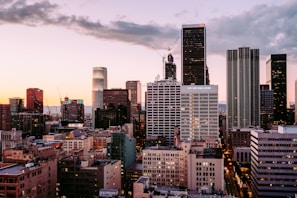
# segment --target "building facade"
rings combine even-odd
[[[182,30],[181,34],[182,38],[181,40],[182,56],[182,64],[181,62],[182,68],[182,85],[189,85],[193,84],[198,85],[208,85],[209,81],[208,68],[206,62],[206,31],[205,24],[190,24],[188,25],[182,25]]]
[[[92,114],[92,122],[94,127],[95,125],[95,117],[94,113],[97,108],[103,109],[103,90],[108,88],[107,83],[107,68],[103,67],[93,67],[93,69],[92,76],[93,74],[92,81]]]
[[[278,126],[278,130],[262,131],[264,130],[255,130],[251,131],[251,186],[253,197],[294,197],[297,192],[297,166],[296,168],[297,160],[297,130],[296,126]]]
[[[243,128],[253,126],[259,126],[260,122],[260,103],[259,70],[259,49],[251,49],[248,47],[243,47],[233,50],[227,50],[227,131],[231,128]]]
[[[275,125],[281,124],[285,124],[287,120],[286,121],[287,113],[287,64],[286,66],[287,60],[287,55],[285,54],[273,54],[267,59],[266,64],[266,83],[269,84],[270,88],[273,92],[273,120]]]
[[[24,164],[6,163],[1,163],[0,178],[0,194],[4,197],[17,197],[21,198],[30,197],[41,197],[56,198],[57,167],[57,159],[50,159],[41,161],[37,164],[31,163]]]
[[[58,191],[58,197],[95,197],[99,195],[99,189],[113,189],[119,193],[121,189],[121,182],[120,178],[121,172],[121,161],[117,160],[100,160],[90,161],[90,162],[86,159],[82,159],[77,156],[69,156],[61,159],[58,164],[58,183],[57,187]]]
[[[141,111],[141,100],[142,96],[141,89],[141,85],[140,81],[126,81],[126,88],[129,92],[130,97],[129,99],[131,103],[131,107],[130,111],[131,119],[138,117],[138,116]]]
[[[38,88],[28,88],[26,91],[26,101],[27,107],[26,105],[27,111],[37,113],[43,113],[43,90],[42,90]]]
[[[171,53],[169,54],[168,54],[167,58],[167,62],[165,62],[165,79],[171,79],[176,80],[176,64],[174,63],[174,59]]]
[[[210,136],[219,139],[219,134],[218,130],[219,126],[219,121],[218,98],[218,85],[185,85],[181,87],[181,109],[180,116],[181,114],[180,125],[180,134],[181,140],[202,140]]]
[[[25,110],[24,103],[24,99],[22,98],[16,97],[12,97],[14,98],[9,98],[9,102],[11,110],[11,113],[16,113],[23,112]]]
[[[15,130],[20,130],[23,132],[23,136],[34,136],[37,138],[42,139],[42,135],[46,134],[45,133],[45,115],[41,113],[34,113],[26,112],[23,112],[19,113],[11,113],[11,127],[17,129]]]
[[[265,85],[260,85],[260,127],[266,129],[270,129],[271,124],[273,124],[273,91],[269,89],[269,85],[267,84],[263,84]]]
[[[201,152],[192,150],[187,157],[188,184],[187,188],[190,190],[195,190],[201,193],[207,193],[212,192],[216,189],[217,191],[221,191],[225,188],[224,177],[224,161],[222,157],[222,148],[204,148]]]
[[[297,124],[297,80],[295,80],[295,113],[294,118],[295,116],[295,124]]]
[[[186,165],[186,155],[184,150],[175,148],[171,149],[167,147],[152,147],[143,149],[143,176],[146,176],[150,178],[150,184],[160,186],[183,186],[183,187],[187,186],[187,182]]]
[[[0,130],[11,130],[11,106],[8,104],[0,104]]]
[[[135,162],[136,158],[136,151],[135,149],[136,145],[136,141],[135,139],[130,137],[126,134],[123,132],[113,132],[111,138],[111,142],[107,144],[107,159],[116,160],[121,160],[121,173],[122,189],[125,191],[120,193],[122,194],[126,194],[127,190],[126,185],[127,185],[126,178],[126,170],[131,164]]]
[[[146,138],[149,138],[151,136],[161,136],[166,137],[167,144],[173,145],[174,137],[174,128],[180,124],[180,97],[181,83],[174,80],[160,80],[162,81],[157,81],[147,84],[146,103]]]
[[[118,112],[119,110],[120,116],[120,120],[123,122],[118,124],[120,125],[123,125],[130,122],[130,115],[131,117],[130,108],[131,108],[130,95],[128,89],[107,89],[103,91],[103,109],[117,109]]]
[[[84,104],[82,99],[70,99],[67,97],[65,97],[64,101],[61,101],[61,119],[62,125],[66,125],[70,123],[83,123],[85,114],[84,113]]]
[[[82,137],[71,138],[67,138],[64,140],[63,141],[63,150],[68,154],[73,154],[75,150],[83,149],[84,154],[85,153],[88,153],[92,148],[93,150],[94,137],[92,136],[84,137],[86,136],[80,136]]]

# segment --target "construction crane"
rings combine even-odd
[[[153,49],[159,54],[162,59],[162,66],[163,72],[162,70],[163,74],[163,79],[165,79],[165,54],[163,55],[154,47],[152,46]],[[172,46],[170,47],[169,45],[168,48],[167,55],[169,55],[177,42],[179,38],[179,37],[178,35],[174,42]]]

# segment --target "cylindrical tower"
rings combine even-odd
[[[107,89],[107,68],[103,67],[93,67],[92,89],[92,125],[95,126],[95,110],[98,108],[103,109],[103,90],[106,89]]]

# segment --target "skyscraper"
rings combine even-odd
[[[27,110],[30,112],[41,113],[43,113],[43,90],[42,90],[38,88],[28,88],[26,91],[27,106]]]
[[[264,84],[266,85],[260,85],[260,123],[261,128],[268,129],[273,117],[273,91],[270,90],[268,84]]]
[[[129,92],[131,104],[131,108],[130,113],[131,111],[131,116],[135,116],[135,114],[138,114],[141,110],[141,85],[140,81],[126,81],[126,88]]]
[[[166,137],[166,141],[168,145],[173,145],[174,139],[174,130],[176,126],[179,126],[180,122],[180,97],[181,83],[174,80],[163,80],[147,83],[146,104],[146,128],[147,138],[154,136],[161,136]]]
[[[182,53],[182,72],[181,70],[182,78],[182,85],[189,85],[193,84],[198,85],[209,85],[209,79],[208,70],[206,62],[206,33],[205,24],[194,24],[192,25],[182,25],[182,37],[181,41]]]
[[[270,87],[270,88],[273,92],[273,116],[274,124],[284,124],[287,120],[287,106],[286,108],[287,100],[287,86],[286,79],[287,81],[286,66],[286,54],[272,54],[268,59],[266,62],[266,80],[268,85],[269,83]]]
[[[11,130],[11,106],[8,104],[0,104],[0,131],[3,130]]]
[[[107,68],[103,67],[93,67],[92,89],[92,123],[94,127],[95,125],[95,113],[94,113],[97,108],[103,109],[103,90],[106,89],[107,89]]]
[[[260,91],[259,82],[259,49],[251,49],[248,47],[243,47],[233,50],[227,50],[227,131],[231,128],[243,128],[253,126],[259,126],[260,122],[260,100],[259,95]]]

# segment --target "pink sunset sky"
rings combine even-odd
[[[59,0],[40,1],[18,0],[0,1],[0,55],[1,74],[0,83],[0,104],[9,104],[9,98],[20,97],[26,99],[26,88],[39,88],[44,90],[44,105],[59,105],[60,98],[67,96],[72,99],[83,99],[85,105],[91,105],[92,75],[92,67],[106,67],[108,71],[108,88],[125,88],[126,80],[139,80],[142,84],[143,93],[146,89],[146,83],[154,81],[158,75],[163,78],[162,56],[168,55],[168,47],[173,48],[172,52],[177,68],[177,77],[180,81],[181,60],[180,55],[180,32],[183,24],[197,24],[202,23],[206,24],[207,44],[207,63],[210,75],[210,84],[219,85],[219,102],[226,102],[226,49],[236,49],[243,46],[260,49],[261,58],[260,63],[260,84],[266,83],[266,68],[265,61],[270,54],[287,53],[287,85],[288,101],[295,102],[295,81],[297,77],[297,12],[297,1],[251,0],[231,0],[223,1],[219,0],[205,1],[196,0],[182,1],[161,1],[157,0],[145,1],[125,1],[77,0],[73,1]]]

